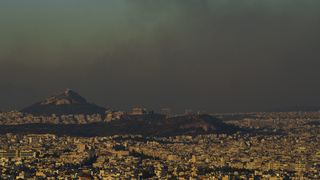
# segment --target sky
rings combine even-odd
[[[185,109],[204,110],[210,113],[263,111],[276,108],[300,105],[320,105],[320,85],[319,81],[320,53],[320,0],[216,0],[177,0],[173,1],[135,0],[94,1],[82,0],[30,0],[26,1],[12,0],[0,0],[0,109],[8,110],[21,109],[40,101],[55,93],[63,91],[69,88],[77,92],[89,102],[109,108],[131,112],[133,108],[139,107],[158,112],[163,108],[170,108],[173,113],[183,113]]]

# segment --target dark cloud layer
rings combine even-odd
[[[316,82],[320,76],[319,66],[320,51],[320,13],[318,9],[320,2],[314,1],[287,0],[281,1],[253,1],[249,0],[239,1],[142,1],[98,1],[94,2],[80,1],[31,1],[27,3],[16,1],[1,2],[0,11],[0,19],[2,23],[0,33],[0,108],[8,109],[18,109],[38,101],[52,94],[69,88],[78,92],[90,101],[103,106],[128,111],[135,107],[144,107],[158,111],[162,108],[170,107],[175,113],[181,113],[184,109],[205,110],[213,112],[260,111],[277,107],[300,105],[318,105],[320,85]]]

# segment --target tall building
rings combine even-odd
[[[162,109],[161,112],[162,115],[165,115],[166,118],[170,118],[171,116],[171,109]]]
[[[146,109],[138,108],[134,108],[133,111],[133,115],[142,115],[147,114],[147,110]]]
[[[86,145],[84,144],[79,144],[78,147],[78,152],[84,152],[86,149]]]
[[[191,159],[193,163],[196,163],[197,161],[197,159],[195,155],[192,155],[192,159]]]

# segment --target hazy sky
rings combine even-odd
[[[174,113],[181,113],[186,109],[205,110],[211,113],[216,112],[262,111],[274,108],[301,105],[320,105],[320,69],[320,1],[316,0],[204,0],[118,0],[110,1],[98,0],[94,1],[82,0],[30,0],[26,1],[14,0],[0,0],[0,109],[10,110],[23,108],[41,100],[55,93],[69,89],[76,91],[90,102],[110,108],[128,111],[136,107],[142,107],[160,112],[160,108],[171,108]]]

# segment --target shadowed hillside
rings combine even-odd
[[[64,124],[54,125],[56,124],[30,124],[18,125],[0,126],[0,132],[4,134],[12,132],[19,133],[51,134],[77,136],[107,136],[119,134],[140,134],[146,136],[164,136],[187,135],[209,134],[216,133],[230,134],[241,130],[240,128],[230,125],[225,124],[209,115],[197,115],[193,116],[184,116],[160,119],[149,119],[137,118],[129,116],[123,119],[106,123],[77,124],[68,125]]]

